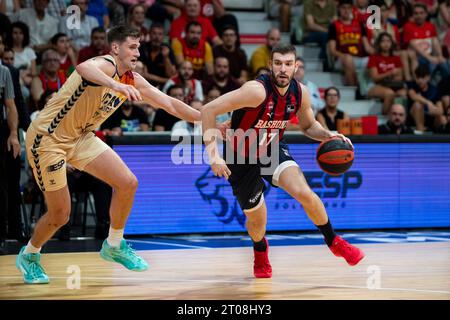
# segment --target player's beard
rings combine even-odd
[[[273,81],[277,87],[282,88],[288,87],[294,75],[288,76],[289,79],[287,83],[284,85],[277,80],[276,76],[273,71],[272,69],[271,72],[271,77]]]

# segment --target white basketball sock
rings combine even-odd
[[[31,243],[31,240],[30,240],[27,245],[23,253],[25,254],[34,253],[40,253],[41,249],[41,247],[39,248],[34,247]]]
[[[123,238],[124,230],[125,229],[113,229],[111,226],[109,230],[109,235],[107,239],[107,242],[110,246],[115,247],[120,247],[120,244]]]

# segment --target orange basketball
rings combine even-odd
[[[354,158],[354,151],[352,146],[348,143],[339,138],[335,137],[328,140],[322,142],[319,146],[317,150],[316,159],[321,169],[325,172],[331,175],[338,175],[342,174],[348,170],[352,165]]]

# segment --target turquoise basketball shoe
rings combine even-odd
[[[134,271],[144,271],[148,269],[148,263],[144,259],[137,255],[135,251],[129,246],[123,238],[119,248],[113,247],[108,244],[107,240],[104,240],[100,254],[101,257],[106,260],[116,262],[121,264],[128,269]]]
[[[16,259],[16,267],[22,272],[23,276],[24,282],[28,284],[49,284],[49,279],[43,268],[40,263],[40,259],[41,253],[31,253],[25,254],[23,253],[26,247],[24,246],[20,251]]]

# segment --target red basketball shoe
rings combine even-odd
[[[254,276],[257,278],[271,278],[272,276],[272,269],[268,258],[269,246],[268,241],[264,238],[263,238],[267,246],[266,251],[262,252],[257,252],[259,251],[254,250]]]
[[[338,257],[342,257],[346,260],[349,265],[353,266],[363,259],[365,255],[360,249],[350,244],[345,240],[339,236],[336,236],[331,246],[329,247],[333,254]]]

